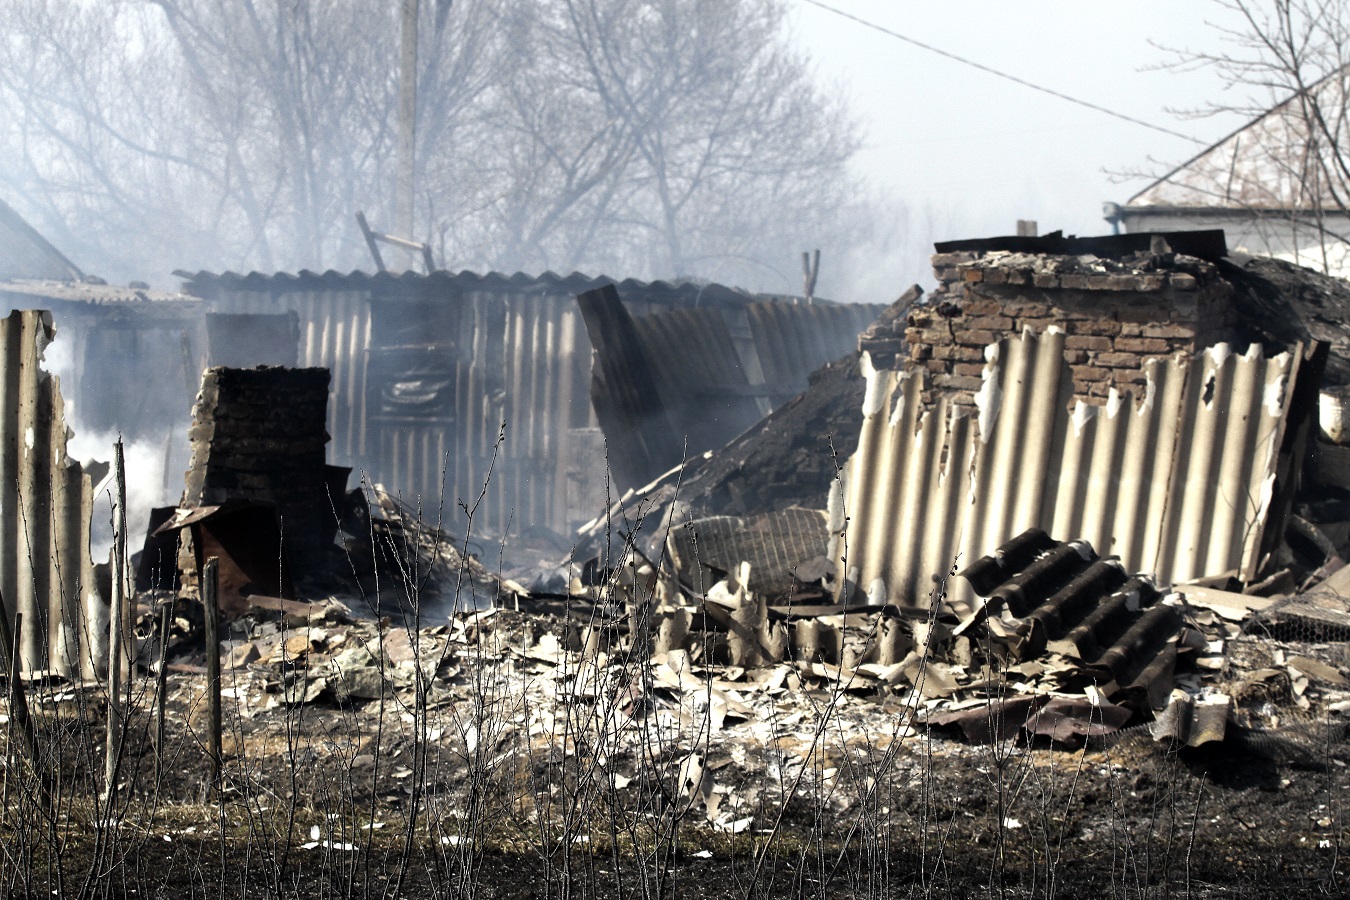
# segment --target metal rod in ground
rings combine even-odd
[[[208,728],[208,748],[211,760],[212,773],[211,784],[218,791],[222,762],[221,663],[218,630],[218,588],[217,579],[218,561],[216,557],[210,557],[205,562],[201,576],[201,593],[204,610],[207,678]]]
[[[112,566],[108,664],[108,688],[107,731],[104,780],[104,798],[110,809],[116,797],[117,771],[121,756],[125,723],[123,689],[123,668],[130,655],[126,651],[127,630],[126,561],[126,483],[122,440],[118,439],[114,446],[115,507],[117,516],[112,551]]]
[[[15,636],[22,624],[22,615],[16,611],[13,630],[11,629],[8,614],[4,606],[4,596],[0,593],[0,661],[3,665],[9,692],[8,701],[11,727],[18,732],[22,749],[31,766],[37,771],[38,759],[36,737],[33,724],[28,712],[25,689],[20,676],[20,662],[15,649]]]

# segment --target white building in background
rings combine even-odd
[[[1115,229],[1130,232],[1173,231],[1224,228],[1230,250],[1284,259],[1344,277],[1350,275],[1350,218],[1342,211],[1350,202],[1350,123],[1346,102],[1350,71],[1343,69],[1312,86],[1302,98],[1297,94],[1270,109],[1153,182],[1123,204],[1104,203],[1104,217]],[[1321,115],[1325,128],[1308,128]]]

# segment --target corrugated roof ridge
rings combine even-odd
[[[563,275],[549,270],[537,275],[519,271],[513,273],[437,270],[429,274],[407,271],[399,273],[356,270],[344,273],[329,268],[322,273],[307,269],[291,272],[266,273],[254,270],[245,273],[232,270],[214,272],[207,270],[189,271],[180,269],[172,273],[184,280],[187,291],[194,286],[230,285],[257,288],[283,287],[288,290],[301,288],[307,283],[330,285],[346,282],[356,284],[411,283],[423,280],[462,282],[481,288],[496,286],[523,289],[539,286],[554,287],[572,292],[612,285],[622,291],[652,291],[674,293],[709,293],[720,298],[739,298],[750,302],[768,299],[781,300],[793,299],[789,295],[758,293],[713,282],[659,279],[648,281],[632,278],[619,280],[607,275],[590,275],[576,271]]]

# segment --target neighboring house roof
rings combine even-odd
[[[83,277],[82,272],[30,225],[9,205],[0,199],[0,281],[19,279],[31,279],[65,281],[78,281]]]
[[[322,273],[304,270],[297,273],[221,272],[175,270],[174,274],[184,280],[184,291],[199,296],[208,296],[214,293],[242,291],[276,293],[347,290],[397,292],[399,288],[425,285],[464,292],[513,293],[542,293],[552,295],[574,295],[613,284],[625,298],[636,295],[649,302],[681,306],[716,305],[738,306],[770,300],[799,300],[791,296],[758,294],[710,282],[617,280],[604,276],[591,276],[575,272],[562,276],[551,271],[540,274],[490,272],[481,274],[468,271],[455,272],[440,270],[428,274],[354,271],[346,273],[329,270]],[[831,302],[817,298],[815,302],[825,304]]]
[[[0,296],[20,296],[49,301],[104,306],[151,303],[201,306],[201,298],[178,292],[159,291],[146,288],[106,284],[98,279],[75,282],[52,280],[16,279],[0,283]]]
[[[1298,210],[1321,206],[1333,208],[1337,205],[1328,194],[1317,205],[1310,191],[1317,182],[1316,171],[1321,162],[1310,150],[1306,132],[1305,102],[1328,112],[1332,128],[1340,135],[1350,70],[1341,69],[1308,88],[1305,100],[1297,93],[1268,110],[1150,184],[1127,201],[1125,207],[1163,207],[1189,209]]]

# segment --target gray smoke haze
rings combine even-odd
[[[133,553],[139,550],[153,506],[176,505],[182,490],[183,476],[181,467],[176,473],[165,449],[186,444],[186,425],[180,435],[167,432],[157,438],[123,439],[127,494],[128,550]],[[73,432],[67,443],[68,457],[86,463],[94,461],[111,462],[114,455],[114,445],[121,435],[116,431],[99,431],[85,426],[78,403],[63,395],[67,427]],[[91,523],[90,552],[95,562],[107,559],[113,536],[113,486],[110,478],[102,485],[96,485],[95,505]],[[73,363],[70,339],[63,340],[58,326],[57,336],[44,352],[43,368],[66,384],[72,383]]]
[[[811,63],[791,48],[784,28],[784,0],[538,0],[509,4],[480,0],[422,0],[419,26],[415,235],[432,245],[437,265],[453,269],[585,272],[648,279],[699,278],[779,293],[801,292],[800,251],[820,247],[823,259],[818,295],[843,299],[890,299],[922,270],[910,249],[930,240],[922,227],[896,235],[894,222],[917,221],[898,202],[872,198],[849,167],[864,138],[838,91],[823,92],[813,80]],[[170,287],[172,270],[372,268],[353,215],[362,209],[376,229],[394,231],[400,3],[342,0],[317,3],[173,0],[150,3],[88,3],[81,0],[6,0],[0,14],[0,156],[11,161],[0,174],[7,197],[79,265],[119,283],[134,278]]]

